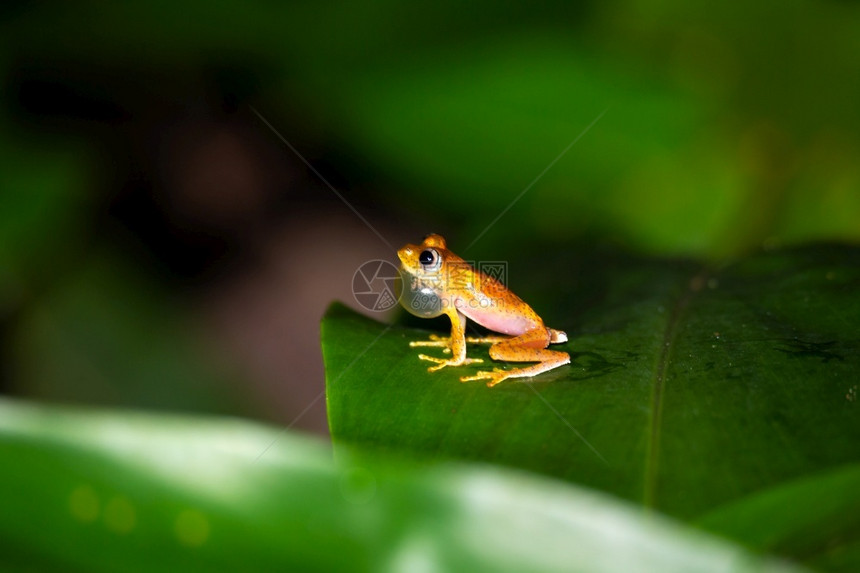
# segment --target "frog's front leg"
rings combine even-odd
[[[466,317],[454,308],[448,315],[452,324],[451,336],[447,338],[431,336],[429,341],[410,342],[410,346],[443,346],[451,353],[452,357],[447,359],[437,358],[419,353],[419,359],[437,363],[427,369],[430,373],[448,366],[458,366],[466,364],[484,362],[480,359],[466,358],[466,340],[465,335]]]

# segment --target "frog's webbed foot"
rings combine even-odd
[[[492,371],[479,371],[474,375],[461,377],[459,381],[464,382],[480,380],[488,380],[487,385],[488,387],[492,387],[510,377],[516,370],[509,371],[496,368]]]
[[[428,372],[435,372],[447,366],[459,366],[472,363],[479,363],[484,361],[482,359],[466,358],[461,360],[437,358],[423,354],[419,354],[419,359],[436,363],[437,365],[428,368]]]

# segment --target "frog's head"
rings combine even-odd
[[[401,269],[414,276],[423,276],[437,274],[442,267],[446,251],[446,243],[444,238],[437,234],[430,234],[425,237],[421,245],[408,244],[398,250],[398,256],[401,262]]]
[[[446,306],[445,285],[444,276],[442,271],[445,258],[449,256],[449,252],[445,249],[445,239],[439,235],[431,234],[419,245],[408,244],[398,250],[398,256],[401,262],[402,294],[399,299],[402,306],[411,313],[422,318],[432,318],[444,313]]]

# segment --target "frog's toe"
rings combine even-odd
[[[414,341],[409,342],[409,347],[442,347],[447,349],[450,344],[450,337],[442,337],[431,333],[428,340]]]
[[[438,358],[424,354],[419,354],[418,357],[419,359],[436,363],[438,366],[431,367],[427,370],[433,371],[438,369],[446,365],[448,361],[447,360]]]
[[[444,362],[441,362],[434,366],[432,366],[427,368],[427,371],[430,373],[436,372],[450,365]]]
[[[436,363],[436,365],[428,368],[428,372],[435,372],[447,366],[459,366],[474,363],[484,362],[482,359],[465,358],[461,360],[438,358],[422,354],[419,354],[419,359]]]
[[[500,370],[496,370],[494,374],[491,378],[487,383],[487,386],[491,388],[492,387],[498,384],[509,377],[509,373],[505,371]]]
[[[460,380],[462,382],[474,381],[479,380],[490,379],[495,376],[494,372],[486,371],[477,371],[474,375],[461,377]]]
[[[510,376],[510,372],[499,368],[494,368],[494,371],[479,371],[471,376],[465,376],[460,378],[461,382],[481,380],[488,380],[487,385],[488,387],[492,387],[506,379]]]

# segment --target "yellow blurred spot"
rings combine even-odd
[[[125,534],[130,532],[134,527],[136,523],[136,514],[134,508],[126,498],[118,496],[111,499],[105,507],[104,514],[104,520],[108,529],[116,533]]]
[[[207,541],[210,533],[210,527],[208,519],[199,511],[191,509],[185,509],[177,517],[174,528],[177,537],[181,544],[191,547],[199,547]]]
[[[85,485],[81,485],[72,492],[69,499],[69,509],[74,518],[83,522],[93,522],[98,518],[99,510],[99,503],[98,498],[94,490],[90,487]]]

